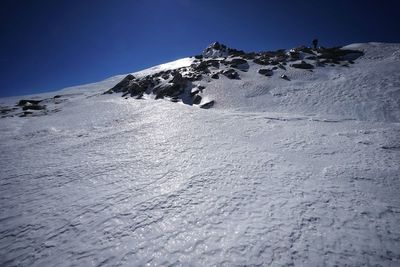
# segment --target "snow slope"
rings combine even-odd
[[[256,71],[264,67],[250,62],[250,71],[241,73],[241,80],[230,80],[222,76],[222,79],[212,81],[212,86],[207,86],[207,96],[216,100],[216,108],[243,110],[293,113],[309,115],[314,114],[373,121],[393,121],[400,122],[400,53],[398,44],[385,44],[370,43],[351,45],[343,48],[361,50],[365,52],[364,56],[357,60],[355,64],[345,67],[334,65],[315,69],[311,72],[306,70],[290,68],[286,70],[278,69],[272,77],[263,77]],[[282,73],[290,77],[290,82],[280,78]],[[202,84],[207,85],[207,81]]]
[[[310,72],[303,70],[286,70],[292,81],[280,80],[278,75],[271,77],[257,76],[250,70],[259,68],[253,64],[238,82],[222,77],[213,82],[198,81],[207,85],[203,96],[216,101],[215,109],[206,110],[165,100],[122,98],[119,94],[102,95],[125,75],[117,76],[101,82],[36,96],[41,99],[61,95],[59,102],[49,101],[48,105],[58,111],[35,117],[4,117],[0,122],[0,266],[305,266],[400,266],[400,184],[399,61],[400,45],[371,43],[350,45],[366,53],[348,68],[328,67]],[[188,58],[133,74],[139,76],[167,69],[191,65],[194,59]],[[20,98],[0,99],[1,106],[15,104]]]

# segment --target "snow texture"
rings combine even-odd
[[[310,72],[303,70],[281,71],[291,77],[291,81],[280,79],[278,75],[267,77],[252,72],[240,73],[242,80],[235,81],[222,77],[204,90],[205,97],[216,101],[215,108],[208,110],[163,100],[122,98],[117,94],[102,95],[126,75],[117,76],[101,82],[35,96],[42,99],[60,95],[57,101],[47,101],[51,111],[47,115],[34,117],[4,117],[0,122],[0,266],[400,266],[400,100],[400,44],[352,44],[346,48],[362,49],[366,54],[348,68],[327,67]],[[193,59],[187,58],[139,72],[135,76],[191,65]],[[0,98],[0,106],[14,105],[20,98]],[[251,64],[249,70],[258,70],[259,66]]]

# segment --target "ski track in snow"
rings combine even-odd
[[[149,100],[139,101],[103,97],[103,101],[92,106],[93,112],[85,113],[79,122],[69,110],[52,115],[23,120],[18,135],[2,127],[1,141],[0,228],[1,266],[106,266],[163,265],[201,266],[286,265],[321,266],[348,265],[359,266],[368,265],[395,266],[400,264],[399,151],[391,148],[400,132],[400,124],[317,120],[304,116],[278,117],[264,113],[241,113],[194,109],[186,106]],[[111,107],[119,109],[118,115],[106,111]]]

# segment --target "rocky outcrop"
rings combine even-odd
[[[164,99],[174,102],[179,102],[203,108],[212,108],[215,101],[207,101],[207,89],[205,85],[210,88],[216,84],[218,88],[224,79],[230,79],[233,84],[246,77],[246,72],[256,71],[261,75],[276,79],[280,78],[290,82],[288,74],[291,69],[298,69],[301,76],[301,70],[308,71],[317,68],[331,66],[350,68],[358,58],[365,54],[361,51],[346,49],[339,47],[324,48],[326,47],[313,48],[301,46],[288,50],[281,49],[274,51],[248,52],[230,48],[223,44],[216,42],[206,48],[201,55],[194,56],[192,65],[185,67],[154,72],[148,75],[137,77],[129,73],[111,88],[105,91],[104,94],[118,93],[125,98],[146,99]],[[0,117],[19,116],[27,117],[34,116],[40,116],[54,112],[59,111],[58,104],[66,101],[63,95],[55,95],[54,97],[43,99],[23,99],[19,101],[12,107],[0,107]]]
[[[360,51],[341,49],[340,47],[312,49],[306,46],[301,46],[288,50],[281,49],[274,51],[251,52],[249,53],[243,51],[230,48],[225,45],[218,42],[214,42],[205,49],[202,54],[194,57],[193,63],[189,66],[172,70],[166,70],[158,72],[142,77],[137,78],[131,74],[128,75],[113,87],[104,93],[121,93],[125,97],[145,98],[145,96],[156,99],[166,98],[173,102],[181,102],[191,105],[197,105],[203,108],[211,108],[214,104],[213,100],[204,104],[204,94],[203,90],[208,91],[200,84],[209,83],[215,83],[218,78],[222,75],[231,80],[241,80],[239,73],[250,71],[254,64],[266,66],[258,70],[258,74],[269,77],[274,75],[274,71],[278,73],[279,77],[285,80],[290,81],[289,77],[284,73],[290,68],[309,70],[328,64],[339,64],[344,67],[349,67],[349,63],[354,64],[354,60],[364,53]]]
[[[130,83],[136,78],[133,76],[134,75],[128,74],[125,78],[114,86],[114,87],[110,89],[106,92],[104,93],[121,92],[125,92],[129,90],[129,87]]]
[[[210,45],[203,51],[202,56],[205,58],[210,58],[227,57],[229,54],[227,46],[224,45],[219,43],[220,42],[215,42]]]

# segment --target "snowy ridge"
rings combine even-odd
[[[0,123],[0,266],[396,266],[400,265],[400,202],[399,193],[400,189],[399,44],[368,43],[346,46],[341,49],[362,50],[364,54],[345,66],[345,60],[320,66],[302,50],[284,51],[287,56],[300,56],[299,60],[287,62],[285,67],[259,73],[259,69],[273,69],[267,65],[283,53],[256,55],[254,60],[237,50],[228,50],[236,55],[225,58],[187,58],[128,75],[120,75],[100,82],[39,95],[1,99],[2,116]],[[296,63],[309,68],[302,61],[313,66],[312,71],[289,66]],[[198,107],[213,100],[215,105],[207,111]],[[199,104],[193,103],[197,95],[202,96]],[[135,94],[143,89],[142,85],[147,85],[141,96]],[[225,73],[233,68],[240,79],[232,73]],[[175,89],[181,93],[172,97]],[[219,79],[211,78],[218,72]],[[159,84],[150,83],[159,78]]]

